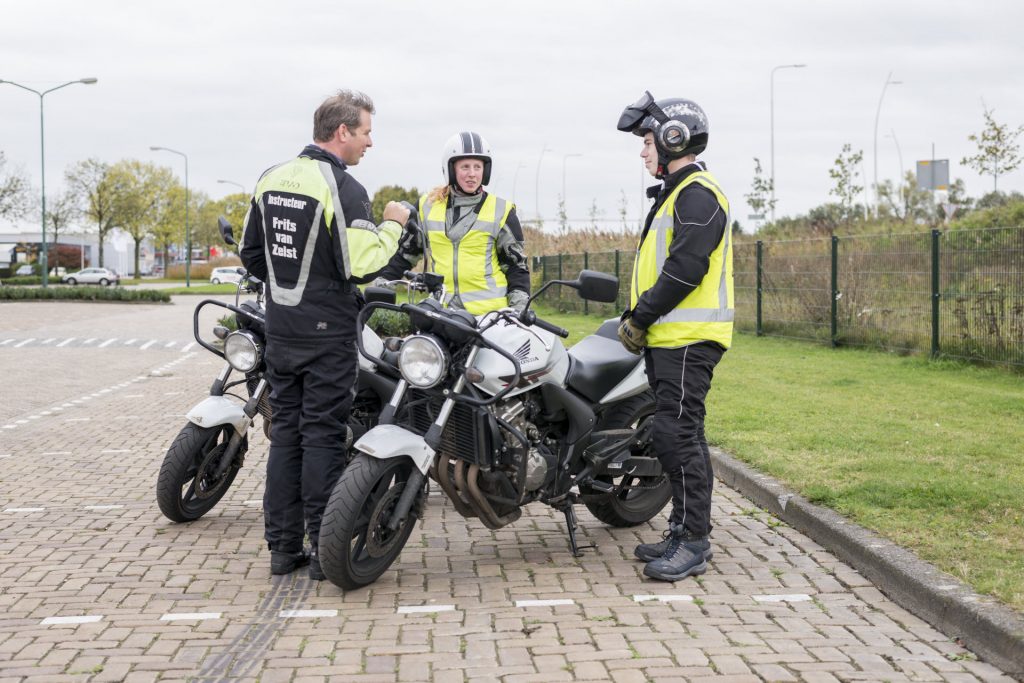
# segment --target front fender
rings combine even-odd
[[[251,420],[245,413],[241,404],[225,396],[210,396],[192,408],[186,416],[189,420],[200,427],[207,428],[227,424],[231,424],[241,436],[246,436]]]
[[[406,456],[412,459],[419,470],[426,476],[434,459],[435,451],[427,445],[423,437],[397,425],[377,425],[356,442],[354,447],[361,452],[371,457],[379,459],[386,459]]]

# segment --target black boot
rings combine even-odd
[[[317,550],[313,550],[310,560],[308,572],[310,580],[319,581],[326,579],[326,576],[321,567]]]
[[[644,569],[644,574],[648,577],[664,581],[677,581],[692,575],[703,574],[707,568],[707,564],[703,554],[710,549],[710,543],[706,536],[699,537],[687,531],[680,525],[670,525],[670,531],[667,540],[668,544],[664,556],[648,563]]]
[[[663,557],[671,544],[671,531],[667,530],[663,532],[663,540],[656,543],[639,544],[634,550],[635,557],[645,562],[650,562]],[[704,559],[707,563],[712,560],[714,552],[708,541],[707,546],[703,553]]]
[[[310,563],[310,552],[305,549],[291,552],[271,550],[271,573],[274,575],[282,575],[291,573],[297,569]]]

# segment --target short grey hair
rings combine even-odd
[[[314,122],[313,139],[317,142],[330,141],[338,127],[344,124],[351,130],[355,130],[360,124],[361,114],[364,110],[371,114],[375,113],[374,105],[370,97],[359,91],[344,89],[327,99],[319,106],[314,115]]]

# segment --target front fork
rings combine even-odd
[[[237,429],[233,429],[224,454],[221,458],[214,476],[218,479],[223,476],[234,461],[241,445],[245,439],[246,434]],[[257,412],[259,402],[269,385],[265,377],[261,377],[251,396],[242,409],[251,423]],[[211,386],[210,396],[223,396],[227,382],[232,370],[231,364],[226,364]]]

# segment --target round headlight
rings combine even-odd
[[[249,332],[236,331],[229,334],[225,339],[224,350],[225,358],[232,367],[240,372],[247,373],[255,369],[260,364],[260,348],[258,343]]]
[[[448,360],[446,352],[435,339],[425,336],[413,336],[405,340],[402,346],[399,357],[399,368],[404,379],[416,388],[426,389],[435,386],[443,379],[447,369]]]

